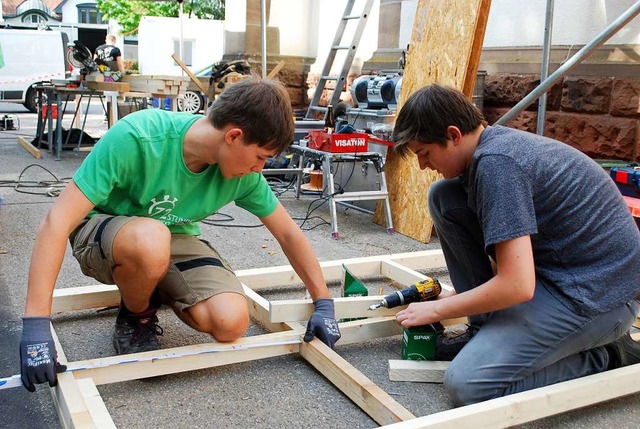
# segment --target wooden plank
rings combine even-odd
[[[367,309],[369,306],[379,303],[384,296],[365,296],[363,297],[334,297],[335,313],[336,319],[360,317],[378,317],[395,315],[398,311],[406,306],[397,307],[392,309],[382,307],[372,311]],[[306,320],[310,317],[314,310],[313,302],[309,299],[299,299],[295,300],[288,300],[270,301],[270,305],[269,318],[270,322],[289,322]]]
[[[342,357],[316,338],[313,342],[300,344],[300,354],[319,371],[373,419],[382,425],[416,418],[382,389],[365,376]]]
[[[410,269],[437,269],[445,266],[444,258],[440,249],[426,251],[374,256],[331,261],[324,261],[320,263],[326,281],[340,281],[343,275],[342,264],[347,265],[354,276],[379,276],[381,269],[381,261],[393,261]],[[52,311],[57,312],[106,307],[119,304],[119,293],[116,285],[95,285],[82,287],[58,289],[54,290]],[[255,291],[273,287],[294,286],[302,287],[302,282],[290,265],[235,271],[239,280]]]
[[[54,290],[54,296],[52,306],[52,313],[104,307],[116,306],[120,304],[120,294],[116,285],[108,285],[100,284],[95,285],[80,287],[57,289]]]
[[[441,249],[426,251],[372,256],[319,262],[326,282],[340,281],[343,275],[342,264],[346,265],[354,276],[361,277],[381,275],[380,261],[392,261],[412,269],[420,269],[427,270],[445,268],[446,264]],[[302,282],[290,265],[236,271],[236,275],[246,284],[254,290],[259,290],[276,286],[280,287],[284,286],[301,285]]]
[[[378,296],[352,297],[334,297],[335,313],[336,319],[360,317],[365,317],[376,318],[384,316],[393,316],[399,311],[407,307],[405,305],[392,308],[386,308],[382,307],[372,311],[367,309],[370,305],[379,303],[384,296]],[[306,320],[310,317],[314,310],[313,302],[309,299],[298,299],[296,300],[286,300],[270,301],[269,319],[270,323],[302,321]],[[445,326],[467,323],[467,317],[442,320],[441,323]]]
[[[102,429],[116,429],[116,426],[112,419],[106,406],[95,384],[91,378],[76,380],[84,400],[87,406],[92,419],[96,427]]]
[[[403,78],[400,101],[396,111],[400,111],[402,102],[418,89],[428,84],[436,82],[460,88],[470,99],[472,96],[490,4],[490,0],[462,0],[451,2],[432,0],[418,0],[408,58]],[[386,161],[385,170],[393,223],[395,231],[423,242],[429,242],[433,223],[428,212],[426,199],[429,185],[442,176],[431,170],[421,171],[414,156],[405,159],[397,156],[393,151],[388,151]],[[386,225],[386,214],[383,204],[378,202],[374,218],[375,223]]]
[[[130,91],[131,89],[129,83],[125,82],[93,82],[87,81],[86,83],[87,87],[94,90],[109,91],[116,91],[121,93]]]
[[[360,342],[373,339],[388,337],[401,334],[403,329],[396,321],[394,316],[389,316],[385,317],[379,317],[352,321],[340,323],[341,338],[338,343],[339,346]]]
[[[67,372],[58,374],[58,385],[49,389],[62,427],[72,429],[88,429],[97,428],[75,377],[73,373]],[[52,335],[58,355],[58,362],[64,365],[68,365],[67,359],[55,330],[51,326]]]
[[[185,72],[191,79],[194,84],[205,94],[208,94],[208,90],[203,86],[199,80],[188,68],[181,60],[176,54],[172,54],[172,56],[171,56],[174,60]],[[181,82],[177,82],[178,85]]]
[[[275,78],[275,77],[284,66],[285,66],[286,62],[283,60],[281,60],[267,76],[267,78],[271,79]]]
[[[250,288],[243,284],[244,292],[249,301],[248,304],[251,318],[259,325],[270,332],[277,332],[289,330],[291,329],[286,323],[272,323],[269,319],[269,302]]]
[[[445,361],[426,361],[404,360],[389,360],[389,380],[394,381],[425,382],[428,383],[443,383],[444,373],[451,362]]]
[[[420,429],[424,428],[437,429],[481,428],[489,429],[510,427],[620,397],[640,391],[640,364],[608,371],[487,401],[440,412],[408,421],[386,426],[385,429]]]
[[[225,365],[241,362],[256,360],[298,352],[300,339],[303,332],[301,328],[295,331],[281,332],[250,337],[244,337],[229,343],[209,343],[158,350],[154,351],[86,360],[68,363],[70,367],[77,368],[73,373],[77,379],[81,378],[92,377],[96,385],[151,377]]]
[[[409,285],[419,281],[426,280],[428,276],[391,260],[381,261],[381,265],[380,270],[382,275],[402,285]]]
[[[19,136],[17,138],[17,142],[35,158],[40,160],[42,156],[40,150],[34,146],[28,141],[23,137]]]

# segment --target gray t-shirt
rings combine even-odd
[[[477,213],[488,251],[495,244],[514,238],[531,235],[537,279],[568,307],[581,314],[588,315],[602,313],[630,300],[640,294],[640,233],[614,183],[601,166],[574,148],[555,140],[501,126],[491,126],[484,129],[468,170],[462,177],[469,196],[469,206]]]

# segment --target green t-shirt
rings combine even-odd
[[[254,173],[238,178],[225,179],[215,164],[200,173],[193,173],[186,166],[183,157],[183,141],[188,128],[202,116],[185,113],[168,112],[160,109],[148,109],[131,114],[118,121],[99,141],[74,175],[73,180],[82,192],[95,206],[89,217],[98,213],[155,218],[167,225],[172,233],[197,235],[201,233],[197,223],[232,201],[260,218],[272,214],[277,205],[277,200],[262,174]]]

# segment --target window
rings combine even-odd
[[[180,51],[180,40],[174,40],[174,54],[179,57],[188,66],[192,66],[193,62],[193,40],[183,40],[183,54],[181,58]]]
[[[78,22],[81,23],[98,24],[103,23],[101,14],[93,3],[86,3],[77,5],[78,11]]]
[[[26,14],[22,19],[22,22],[31,23],[36,23],[45,22],[47,21],[45,17],[37,13]]]

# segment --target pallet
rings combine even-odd
[[[59,375],[59,385],[50,389],[63,426],[71,428],[116,427],[94,386],[102,384],[119,382],[298,353],[381,426],[386,424],[390,428],[449,428],[472,427],[503,428],[640,391],[640,364],[489,401],[417,418],[383,390],[334,351],[316,339],[307,344],[301,340],[305,330],[300,320],[306,320],[312,310],[311,301],[269,301],[259,295],[257,291],[275,287],[294,286],[299,287],[302,283],[290,265],[237,271],[247,296],[252,319],[271,333],[242,338],[231,343],[211,343],[68,363],[54,330],[54,336],[61,363],[75,369]],[[355,276],[386,277],[402,285],[426,278],[416,269],[431,270],[445,267],[444,258],[440,250],[429,251],[321,262],[321,267],[328,282],[341,280],[343,262]],[[370,316],[366,319],[340,323],[342,345],[400,334],[402,330],[389,308],[373,313],[365,309],[371,301],[381,297],[361,297],[362,303],[353,298],[336,298],[336,318]],[[121,299],[116,286],[98,285],[86,287],[60,289],[54,292],[53,312],[71,311],[117,305]]]

